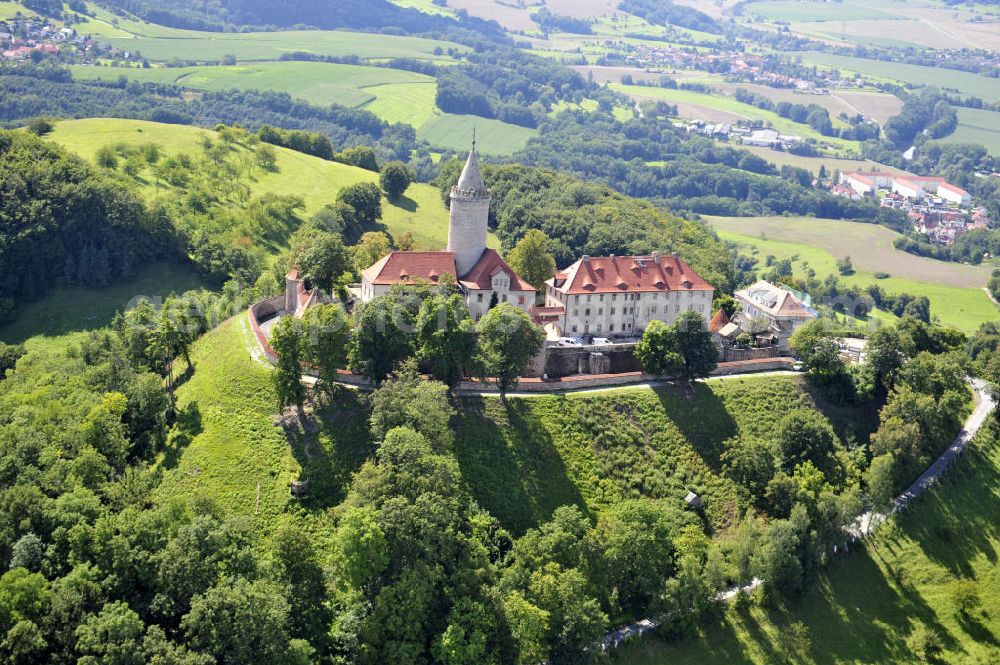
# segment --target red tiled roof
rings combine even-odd
[[[566,294],[606,293],[613,292],[645,292],[683,290],[714,290],[713,286],[691,269],[689,265],[675,255],[654,255],[656,256],[584,257],[554,277],[554,283],[563,282],[555,287]]]
[[[845,178],[853,179],[868,185],[873,185],[875,184],[873,179],[861,173],[854,172],[844,173]]]
[[[430,252],[415,252],[393,251],[388,254],[363,272],[364,278],[375,285],[390,285],[400,283],[413,283],[418,280],[437,282],[446,272],[454,276],[456,272],[454,254],[446,251]]]
[[[945,182],[940,185],[938,189],[946,189],[962,196],[967,196],[970,194],[962,188],[952,184]]]
[[[730,322],[730,318],[725,311],[726,310],[720,308],[713,316],[710,322],[709,327],[710,332],[718,332],[723,327]]]
[[[534,287],[525,281],[512,270],[494,249],[486,249],[471,270],[465,275],[461,277],[460,282],[465,288],[481,290],[492,290],[492,277],[499,271],[505,272],[510,277],[510,289],[518,291],[537,291]]]

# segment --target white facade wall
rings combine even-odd
[[[848,186],[854,191],[861,195],[865,195],[873,191],[873,187],[867,183],[855,178],[848,176],[845,179]]]
[[[893,192],[910,199],[922,199],[925,194],[923,188],[915,185],[912,186],[906,183],[894,180],[892,187]]]
[[[496,291],[498,303],[508,303],[519,307],[527,313],[534,301],[534,291],[522,291],[510,288],[510,279],[503,273],[498,273],[493,279],[492,290],[467,289],[465,295],[465,302],[473,319],[477,321],[488,311],[492,298],[492,294]],[[368,302],[389,292],[391,286],[374,284],[363,278],[361,292],[361,298],[362,302]]]
[[[546,306],[563,306],[566,312],[560,325],[563,335],[569,336],[587,334],[606,337],[639,336],[652,320],[660,320],[671,326],[682,313],[690,310],[700,313],[707,323],[711,315],[711,307],[714,290],[677,290],[673,291],[596,293],[566,295],[554,287],[546,286]]]
[[[968,205],[971,201],[971,197],[967,193],[963,194],[958,192],[953,191],[947,188],[941,187],[937,190],[937,196],[948,202],[960,205]]]

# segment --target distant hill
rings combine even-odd
[[[324,29],[344,29],[393,32],[404,34],[469,32],[494,41],[507,41],[505,33],[496,22],[465,16],[455,19],[398,6],[384,0],[216,0],[206,2],[199,0],[100,0],[100,4],[112,10],[125,11],[151,22],[173,27],[203,30],[226,31],[250,27],[267,28],[314,27]]]

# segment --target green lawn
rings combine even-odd
[[[723,620],[704,629],[695,639],[666,644],[655,637],[626,647],[611,660],[622,665],[718,665],[790,663],[825,665],[884,663],[914,664],[923,662],[906,642],[919,627],[938,633],[945,650],[936,662],[974,665],[996,663],[1000,649],[1000,530],[997,519],[1000,509],[1000,447],[995,433],[985,431],[932,495],[918,503],[892,525],[881,530],[869,545],[837,558],[803,597],[774,610],[756,608],[742,612],[730,611]],[[957,614],[949,588],[958,577],[974,579],[983,607],[967,618]],[[788,653],[784,635],[791,621],[803,622],[808,632],[810,645],[805,659]]]
[[[857,57],[817,52],[796,52],[788,55],[802,58],[804,64],[821,66],[860,73],[869,76],[889,80],[895,80],[916,85],[926,85],[952,89],[956,89],[963,94],[976,96],[991,101],[1000,100],[1000,79],[986,77],[967,72],[888,61],[869,60]]]
[[[737,101],[735,98],[720,94],[709,94],[685,90],[643,86],[625,85],[613,83],[608,87],[637,99],[652,99],[699,106],[735,114],[751,119],[758,119],[766,122],[781,133],[814,139],[819,142],[827,144],[841,151],[858,151],[858,143],[833,137],[825,137],[808,126],[786,119],[774,112],[765,110]]]
[[[843,171],[862,170],[869,168],[870,162],[863,160],[856,160],[828,157],[807,157],[794,155],[785,151],[774,150],[766,147],[750,146],[735,146],[741,149],[746,150],[763,158],[775,165],[779,168],[784,165],[802,168],[810,171],[813,175],[817,175],[821,166],[825,166],[827,173],[831,175],[837,170]]]
[[[283,92],[312,104],[326,106],[335,103],[347,106],[361,106],[374,101],[378,95],[375,90],[388,97],[392,94],[387,84],[421,84],[432,89],[428,114],[433,107],[434,78],[429,76],[402,70],[365,66],[312,62],[274,62],[231,66],[216,66],[173,68],[115,68],[84,66],[72,66],[74,78],[87,79],[117,80],[121,75],[133,80],[175,84],[201,91],[216,91],[233,89]]]
[[[959,123],[955,133],[940,140],[943,142],[950,143],[974,143],[982,145],[994,156],[1000,157],[1000,113],[986,110],[963,108],[957,108]]]
[[[185,152],[196,154],[200,149],[200,138],[214,132],[196,127],[117,119],[86,119],[59,122],[49,138],[90,160],[101,146],[120,143],[139,144],[151,142],[159,145],[167,155]],[[361,169],[332,162],[278,147],[278,172],[257,175],[252,187],[256,194],[270,193],[301,196],[305,203],[305,215],[310,215],[326,204],[333,202],[340,188],[363,181],[378,182],[378,174]],[[383,201],[383,225],[396,237],[407,232],[413,233],[418,249],[441,249],[447,242],[448,213],[441,201],[439,191],[430,185],[413,184],[398,204]],[[151,178],[141,186],[149,198],[174,195],[168,190],[157,191]]]
[[[731,218],[707,217],[723,239],[757,250],[761,266],[767,254],[780,258],[795,258],[794,267],[797,276],[804,276],[808,264],[821,278],[829,274],[837,274],[836,261],[849,255],[857,272],[853,275],[839,278],[846,284],[864,286],[875,283],[889,293],[908,293],[912,295],[925,295],[931,300],[931,314],[943,323],[971,333],[986,321],[996,320],[1000,314],[982,289],[992,271],[986,266],[977,267],[914,256],[892,248],[892,240],[899,235],[878,225],[795,217]],[[875,279],[874,272],[887,272],[891,276],[886,279]]]

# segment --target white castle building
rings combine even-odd
[[[361,298],[364,303],[385,294],[394,284],[438,283],[444,274],[449,274],[456,280],[464,295],[467,306],[475,320],[479,320],[493,303],[510,303],[528,312],[534,304],[536,290],[513,271],[496,251],[486,246],[491,195],[482,178],[478,155],[474,145],[458,182],[451,191],[448,243],[446,251],[426,252],[392,251],[362,273]]]

